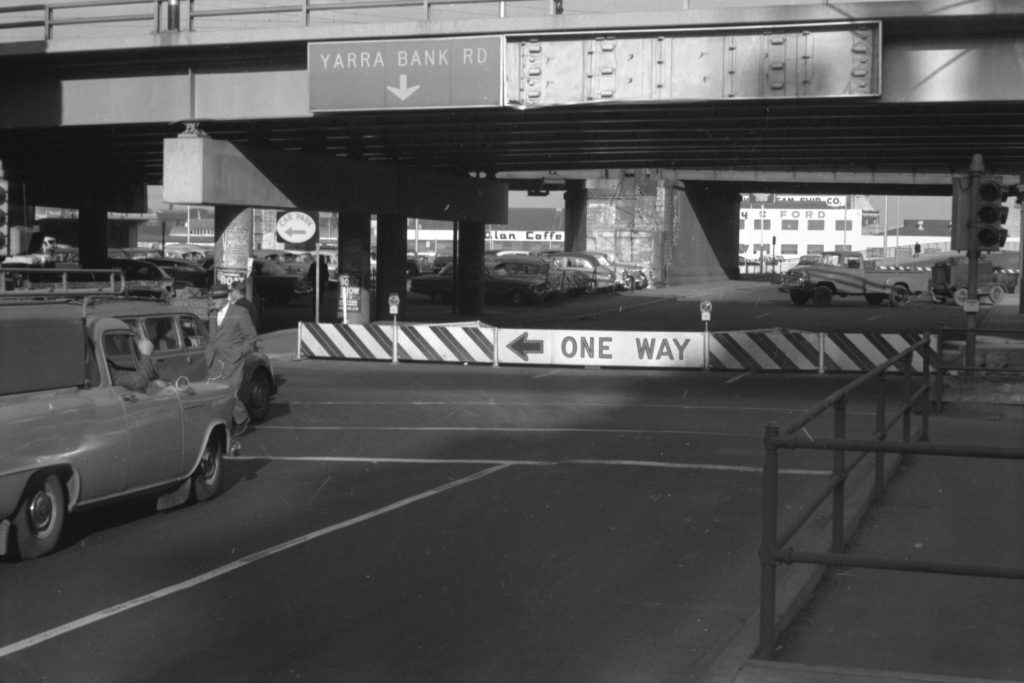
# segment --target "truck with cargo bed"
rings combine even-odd
[[[889,267],[879,265],[876,261],[866,260],[860,252],[831,251],[801,257],[795,266],[783,274],[780,291],[788,293],[793,305],[801,306],[810,301],[817,306],[826,306],[836,297],[863,296],[870,305],[887,303],[891,306],[904,306],[915,296],[929,290],[930,271],[926,269]]]

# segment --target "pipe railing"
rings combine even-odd
[[[810,564],[822,566],[854,566],[868,568],[1001,578],[1024,579],[1024,567],[1009,567],[978,563],[915,560],[844,552],[846,544],[846,485],[851,475],[862,463],[869,462],[873,465],[873,496],[877,502],[884,494],[887,468],[886,457],[911,455],[1024,460],[1024,448],[979,447],[973,445],[928,443],[932,356],[929,335],[925,334],[919,341],[813,406],[805,415],[782,427],[772,422],[766,427],[762,490],[762,517],[759,642],[756,658],[772,659],[780,627],[777,614],[777,567],[781,564]],[[783,451],[832,451],[832,471],[824,485],[812,494],[800,514],[783,528],[779,528],[779,461]],[[831,501],[831,536],[828,552],[801,550],[788,545],[830,497]],[[847,404],[852,395],[875,385],[874,431],[865,437],[855,438],[848,436]],[[899,404],[890,412],[891,393],[885,383],[892,366],[902,369],[902,393]],[[833,437],[811,437],[806,427],[829,411],[833,411]],[[914,354],[920,354],[923,360],[923,372],[914,374],[911,362]],[[895,427],[899,427],[900,441],[886,440]],[[916,430],[912,427],[915,413],[921,421]],[[848,461],[847,453],[856,454]]]
[[[201,30],[223,30],[224,26],[211,21],[218,19],[242,19],[255,16],[297,17],[299,25],[306,27],[313,25],[317,18],[323,18],[323,23],[364,23],[382,21],[381,17],[361,18],[354,13],[369,10],[408,10],[410,20],[431,21],[442,11],[451,12],[453,7],[474,5],[485,9],[496,18],[505,17],[507,5],[533,6],[549,15],[562,14],[562,0],[352,0],[315,4],[308,0],[283,0],[277,4],[257,4],[247,0],[236,0],[234,7],[224,7],[224,3],[205,0],[80,0],[76,2],[24,4],[0,8],[0,42],[11,42],[55,39],[55,28],[81,26],[137,25],[141,35],[144,26],[146,32],[193,32]],[[475,13],[472,18],[482,18]]]
[[[1024,374],[1024,370],[1019,364],[993,365],[978,365],[979,346],[992,352],[998,352],[1000,345],[996,343],[986,342],[986,338],[1003,339],[1004,350],[1007,354],[1018,353],[1024,348],[1021,344],[1024,340],[1024,330],[947,328],[943,326],[937,334],[937,347],[941,357],[945,350],[962,341],[961,353],[950,359],[942,359],[936,363],[933,396],[941,398],[947,377],[953,373],[966,377],[973,375],[980,377],[987,373],[1005,373]],[[967,357],[967,348],[975,349],[974,359]],[[937,413],[942,411],[942,401],[938,400],[936,404]],[[1006,340],[1014,340],[1017,345],[1012,347],[1005,343]],[[973,335],[973,343],[966,342]]]

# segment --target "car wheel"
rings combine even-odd
[[[1000,285],[995,285],[991,287],[988,295],[990,299],[993,304],[997,304],[1003,299],[1005,292],[1004,288]]]
[[[812,299],[815,306],[826,306],[830,304],[833,294],[832,290],[827,286],[823,285],[816,287],[812,295]]]
[[[963,307],[967,300],[968,296],[968,290],[962,287],[955,290],[953,294],[953,298],[956,305],[960,307]]]
[[[911,296],[909,289],[906,286],[899,284],[892,286],[889,296],[889,305],[895,307],[901,307],[905,306],[909,303]]]
[[[219,489],[222,473],[222,448],[216,437],[211,436],[204,448],[200,461],[192,478],[192,488],[194,499],[199,503],[213,498]]]
[[[790,298],[793,304],[797,306],[802,306],[806,304],[810,299],[810,295],[805,292],[800,292],[794,291],[790,293]]]
[[[506,301],[509,305],[516,306],[521,306],[525,304],[527,299],[525,292],[518,289],[513,289],[506,294]]]
[[[245,404],[251,418],[255,421],[264,421],[267,417],[269,413],[271,392],[270,389],[270,381],[264,372],[258,370],[253,376],[249,384],[247,397]]]
[[[57,546],[62,532],[66,512],[63,486],[57,476],[52,474],[44,477],[35,477],[30,481],[14,520],[16,539],[19,554],[22,559],[36,558],[50,552]]]

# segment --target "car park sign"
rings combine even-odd
[[[303,243],[313,238],[317,232],[317,223],[310,215],[300,212],[288,212],[281,216],[277,223],[277,234],[283,241],[296,244]]]

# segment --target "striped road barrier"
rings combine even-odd
[[[434,325],[424,324],[372,324],[302,323],[298,326],[298,355],[303,358],[382,361],[507,365],[692,369],[762,372],[814,372],[823,373],[862,372],[872,368],[917,342],[921,335],[893,333],[830,333],[789,331],[781,329],[719,332],[667,332],[564,330],[498,328],[479,323]],[[913,360],[914,371],[922,371],[922,359],[916,355]]]

